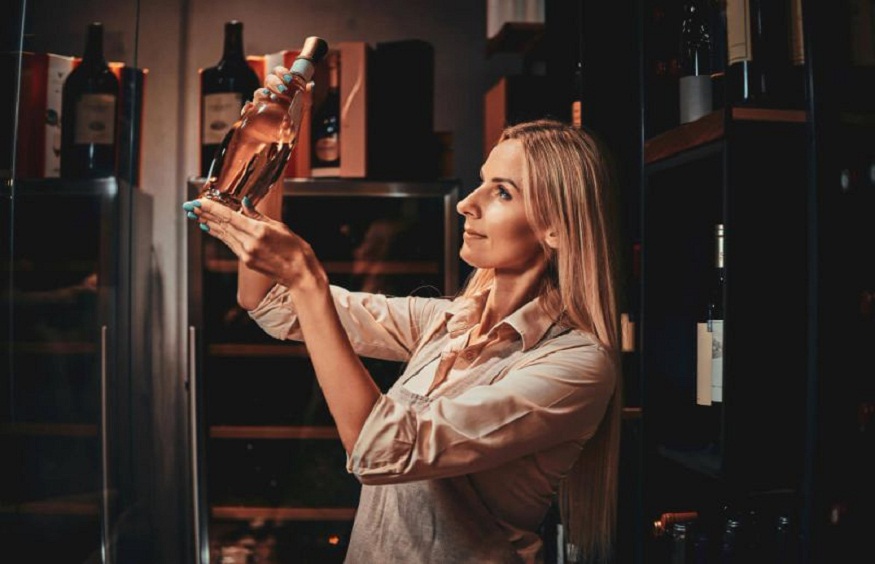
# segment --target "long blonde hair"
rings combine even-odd
[[[552,230],[558,237],[558,249],[542,244],[549,265],[539,293],[549,311],[567,325],[591,334],[613,354],[619,376],[620,344],[617,281],[616,195],[609,155],[598,139],[588,132],[558,121],[543,119],[516,124],[505,129],[498,141],[516,139],[523,144],[528,180],[527,213],[534,228]],[[559,508],[568,541],[577,547],[585,562],[607,562],[612,558],[617,512],[620,431],[622,404],[622,377],[618,377],[606,414],[594,436],[587,441],[579,458],[559,488]],[[493,284],[494,272],[489,269],[478,269],[470,277],[462,293],[471,294]]]

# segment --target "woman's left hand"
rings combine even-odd
[[[190,219],[196,220],[203,231],[225,243],[245,266],[269,277],[292,290],[305,288],[309,282],[325,280],[325,274],[309,243],[293,232],[283,223],[270,218],[258,212],[246,200],[238,213],[223,205],[204,198],[183,203],[183,208]]]

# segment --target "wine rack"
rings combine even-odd
[[[239,551],[256,550],[246,543],[262,543],[277,561],[300,561],[301,554],[315,562],[342,562],[358,499],[360,483],[345,470],[345,455],[303,343],[274,340],[263,332],[236,303],[237,261],[227,248],[192,225],[189,230],[189,280],[193,400],[196,452],[197,503],[204,518],[199,525],[202,548],[218,561]],[[415,182],[384,182],[332,179],[286,179],[279,188],[283,190],[283,221],[312,245],[326,269],[331,283],[350,289],[401,295],[441,296],[454,294],[459,287],[457,203],[459,188],[455,181]],[[381,388],[386,391],[402,369],[400,363],[362,359]],[[188,198],[196,198],[203,180],[189,180]]]

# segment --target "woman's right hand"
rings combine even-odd
[[[238,213],[225,206],[207,199],[198,199],[182,204],[190,219],[196,219],[203,231],[225,243],[244,266],[272,279],[295,292],[327,287],[327,276],[309,244],[302,238],[290,230],[284,223],[270,218],[251,207],[247,198]]]

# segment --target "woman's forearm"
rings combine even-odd
[[[292,292],[301,330],[319,383],[338,430],[341,441],[347,453],[351,453],[365,422],[381,392],[355,352],[341,323],[326,281],[316,283],[306,288],[294,288]]]
[[[246,267],[242,261],[238,261],[238,289],[237,296],[238,304],[247,311],[255,309],[261,302],[270,289],[275,285],[276,280]],[[266,196],[256,206],[256,210],[268,217],[280,220],[282,213],[282,180],[277,185],[273,186]]]

